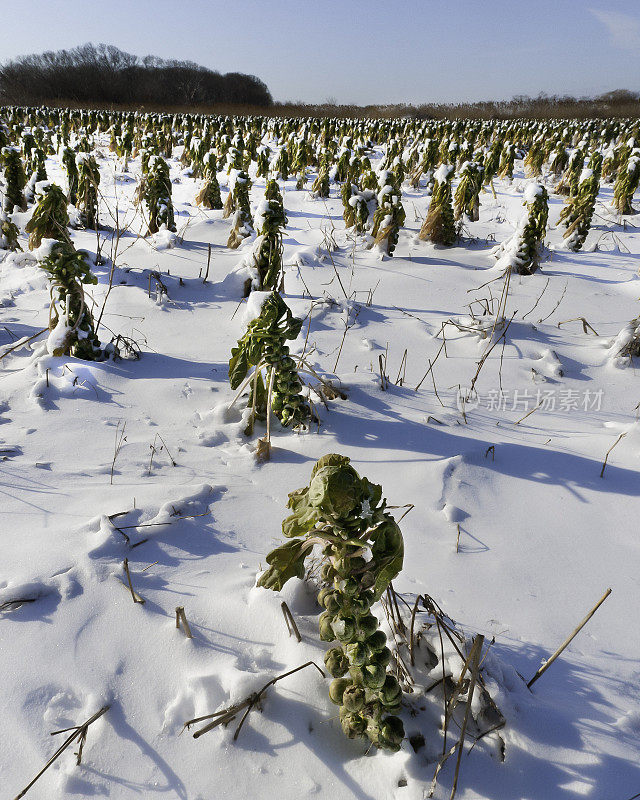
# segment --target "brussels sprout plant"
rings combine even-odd
[[[460,181],[454,195],[454,216],[456,220],[460,220],[465,214],[470,221],[478,221],[479,217],[479,206],[480,208],[479,196],[482,186],[483,172],[482,168],[479,164],[467,161],[462,166],[460,170]]]
[[[19,229],[8,216],[4,210],[0,206],[0,249],[4,249],[14,251],[21,249],[18,242]]]
[[[217,161],[215,153],[210,152],[205,160],[204,173],[205,180],[200,191],[195,198],[197,204],[209,209],[214,209],[218,210],[223,208],[221,197],[220,188],[217,178]]]
[[[87,284],[97,284],[97,279],[91,272],[84,251],[76,251],[73,245],[67,241],[46,240],[42,246],[48,245],[46,253],[38,265],[49,274],[51,299],[49,319],[49,336],[48,345],[50,353],[56,356],[71,355],[88,360],[98,360],[103,357],[90,308],[87,304],[83,286]]]
[[[282,280],[283,266],[283,254],[282,229],[287,225],[287,218],[284,210],[282,197],[277,181],[269,180],[266,185],[265,198],[258,206],[255,217],[255,225],[259,236],[254,243],[250,266],[258,272],[258,279],[256,288],[260,290],[275,290]]]
[[[172,187],[168,165],[162,156],[150,156],[148,167],[148,172],[146,186],[146,200],[148,207],[149,217],[148,234],[155,234],[163,227],[170,231],[175,231],[174,212],[171,196]]]
[[[373,217],[372,234],[374,238],[373,245],[388,255],[392,256],[398,241],[400,229],[405,221],[406,215],[401,200],[401,191],[394,172],[383,172],[381,174],[381,188],[378,194],[378,206]]]
[[[562,177],[555,190],[557,194],[568,195],[574,195],[577,190],[584,163],[584,152],[579,145],[570,155],[567,161],[567,165]]]
[[[4,169],[5,190],[4,191],[4,210],[9,213],[13,211],[15,207],[21,210],[26,210],[26,204],[24,194],[24,190],[26,183],[26,177],[19,150],[15,147],[7,146],[2,149],[2,165]]]
[[[526,188],[524,194],[524,204],[527,208],[527,212],[523,214],[513,235],[507,240],[493,250],[493,254],[507,267],[512,269],[519,275],[531,275],[538,269],[540,261],[540,254],[546,233],[548,217],[548,194],[546,188],[541,184],[532,181]]]
[[[454,166],[446,164],[440,164],[434,175],[434,188],[428,212],[419,234],[419,239],[446,246],[452,246],[456,239],[456,231],[451,192],[451,181],[454,171]]]
[[[252,387],[248,405],[252,410],[246,433],[252,433],[255,418],[266,419],[269,407],[285,427],[289,426],[300,427],[311,414],[309,406],[301,395],[302,385],[295,362],[289,354],[289,349],[285,342],[296,339],[302,326],[302,320],[293,316],[292,312],[277,292],[273,292],[266,297],[258,317],[250,323],[246,332],[232,351],[229,367],[229,378],[231,387],[236,390],[247,378],[250,368],[255,367],[250,379]],[[267,392],[262,376],[262,369],[267,370]]]
[[[632,150],[630,156],[619,168],[614,186],[614,200],[613,205],[618,214],[627,215],[636,213],[631,205],[634,194],[640,183],[640,149],[637,148]]]
[[[73,149],[65,147],[62,153],[61,161],[67,173],[68,191],[68,198],[71,205],[75,206],[77,202],[78,186],[78,169],[76,161],[76,155]]]
[[[575,195],[569,197],[560,214],[560,221],[567,227],[563,237],[566,242],[567,248],[573,251],[577,251],[581,249],[589,231],[595,207],[595,203],[600,187],[600,174],[599,169],[602,162],[602,156],[598,154],[600,158],[595,160],[594,165],[595,169],[588,168],[584,169],[580,178],[578,189]]]
[[[237,249],[245,238],[250,237],[253,233],[253,219],[251,214],[249,193],[251,182],[249,174],[242,170],[235,170],[232,175],[232,181],[227,199],[224,206],[224,217],[229,217],[234,210],[233,225],[226,245],[231,249]]]
[[[61,241],[70,241],[67,228],[69,221],[67,210],[67,199],[61,188],[54,184],[44,182],[37,185],[36,197],[38,201],[33,214],[25,229],[29,235],[29,248],[32,250],[39,247],[43,239],[55,239]]]
[[[259,580],[257,585],[279,591],[291,577],[304,577],[305,561],[316,544],[322,547],[323,559],[320,573],[323,584],[317,599],[325,609],[319,620],[320,640],[337,643],[325,654],[325,665],[334,678],[329,689],[330,699],[340,707],[339,717],[343,731],[350,738],[366,738],[379,748],[394,751],[399,750],[404,736],[403,724],[397,715],[401,705],[402,691],[397,679],[386,670],[391,658],[385,635],[371,609],[403,566],[403,538],[398,525],[386,509],[381,487],[359,476],[347,457],[331,454],[321,457],[313,468],[309,485],[291,493],[287,505],[293,512],[282,524],[283,534],[290,540],[267,555],[269,567]]]
[[[100,182],[100,172],[94,156],[80,152],[77,156],[76,160],[78,168],[78,179],[77,206],[81,214],[82,225],[89,229],[98,229],[98,186]]]

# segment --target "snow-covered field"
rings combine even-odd
[[[610,210],[611,186],[603,185],[585,250],[576,254],[560,248],[560,197],[551,194],[548,245],[541,271],[529,277],[511,276],[504,306],[498,305],[506,282],[489,251],[516,227],[526,183],[519,160],[513,180],[481,194],[480,221],[467,224],[459,245],[443,249],[416,239],[429,202],[424,189],[402,191],[407,218],[394,258],[383,259],[345,228],[337,189],[324,201],[281,181],[286,212],[284,298],[305,324],[291,353],[306,351],[317,370],[341,385],[348,399],[315,404],[322,424],[302,434],[275,426],[271,462],[256,464],[256,437],[245,438],[238,416],[224,411],[233,396],[226,373],[230,351],[244,330],[240,290],[231,273],[246,252],[226,249],[231,221],[194,205],[199,185],[175,158],[170,161],[178,236],[138,237],[141,221],[132,205],[140,159],[123,168],[102,139],[102,222],[113,229],[116,205],[122,228],[114,278],[99,332],[103,342],[120,333],[137,341],[141,359],[98,362],[48,356],[42,336],[2,358],[0,393],[0,603],[25,597],[35,601],[0,611],[0,797],[14,798],[63,742],[49,733],[81,723],[106,704],[110,710],[89,729],[80,767],[69,748],[27,793],[32,800],[84,798],[333,798],[420,800],[427,794],[443,744],[438,727],[441,698],[409,696],[402,714],[408,736],[424,735],[425,747],[388,754],[344,738],[324,679],[311,667],[274,685],[233,742],[235,723],[194,740],[182,723],[239,701],[274,677],[313,659],[321,667],[325,648],[317,634],[318,607],[312,587],[294,579],[280,595],[254,586],[269,551],[280,541],[288,493],[307,484],[314,460],[329,452],[347,454],[360,474],[381,485],[391,506],[414,505],[402,522],[406,563],[394,586],[409,602],[428,592],[469,638],[481,632],[490,647],[483,663],[486,685],[506,721],[504,727],[465,747],[456,797],[493,800],[576,798],[626,800],[640,790],[639,518],[640,514],[638,382],[635,365],[616,359],[615,336],[639,313],[640,215],[621,221]],[[48,325],[48,278],[33,260],[17,255],[0,261],[0,354]],[[610,586],[612,593],[581,633],[529,691],[525,684]],[[110,261],[94,268],[100,284],[89,289],[100,310],[108,284]],[[455,764],[451,757],[440,774],[434,798],[450,797]],[[279,605],[285,599],[297,621],[303,641],[289,636]],[[96,232],[72,231],[73,242],[96,256]],[[194,639],[175,629],[175,606],[183,605]],[[47,158],[48,179],[66,185],[57,157]],[[123,586],[126,557],[140,605]],[[263,196],[265,181],[257,178],[250,194],[255,205]],[[480,371],[472,396],[468,392],[483,354],[497,342]],[[102,254],[111,255],[111,231],[100,232]],[[31,211],[13,217],[23,229]],[[492,331],[499,314],[511,323]],[[209,280],[202,282],[211,244]]]

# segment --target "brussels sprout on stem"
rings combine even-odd
[[[404,734],[402,723],[396,715],[401,706],[402,691],[396,678],[386,671],[392,654],[386,644],[386,637],[371,609],[401,569],[403,558],[403,540],[399,527],[387,510],[381,487],[359,476],[346,457],[331,453],[321,458],[314,467],[309,485],[290,494],[288,505],[293,513],[283,521],[283,534],[291,540],[272,551],[267,557],[269,567],[257,583],[262,587],[280,590],[291,577],[304,577],[304,561],[316,544],[322,545],[324,557],[320,573],[323,585],[317,598],[325,610],[319,620],[320,640],[335,643],[325,654],[325,666],[334,679],[329,690],[330,699],[340,707],[339,717],[345,735],[349,738],[366,737],[379,748],[394,751],[399,750]]]
[[[88,229],[98,229],[98,188],[100,181],[100,172],[95,158],[87,153],[82,152],[77,155],[76,160],[78,171],[77,204],[83,226]]]

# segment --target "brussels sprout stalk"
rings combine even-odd
[[[420,231],[418,238],[423,241],[430,241],[435,244],[446,246],[453,246],[457,237],[452,203],[451,188],[451,181],[454,171],[454,166],[446,164],[440,164],[434,175],[434,187],[428,212]]]
[[[100,360],[105,357],[95,330],[92,313],[85,300],[84,285],[97,283],[97,279],[91,272],[84,251],[76,251],[72,243],[66,241],[44,240],[49,244],[48,251],[38,265],[49,274],[51,296],[48,349],[55,356],[70,355],[87,360]]]
[[[269,410],[274,412],[283,426],[301,427],[311,415],[310,407],[301,394],[302,384],[299,378],[296,365],[285,342],[296,339],[302,326],[302,320],[295,317],[277,292],[272,292],[263,303],[259,316],[250,323],[246,332],[232,351],[229,367],[229,378],[231,386],[234,390],[243,383],[247,385],[253,376],[253,385],[249,405],[252,411],[246,433],[251,435],[255,418],[266,419]],[[271,392],[267,391],[260,372],[266,365]],[[251,366],[255,368],[251,376],[247,378]]]
[[[404,733],[402,722],[395,714],[401,708],[402,690],[396,678],[386,670],[392,656],[377,618],[371,614],[371,608],[402,568],[403,554],[403,538],[397,523],[387,511],[381,488],[358,475],[346,457],[331,453],[321,458],[314,467],[309,485],[290,494],[288,506],[293,512],[283,523],[282,530],[289,541],[267,555],[269,567],[257,582],[259,586],[279,591],[291,577],[303,578],[305,561],[316,544],[322,546],[324,556],[320,574],[323,584],[317,599],[325,609],[319,620],[320,639],[336,643],[325,655],[325,665],[334,678],[329,689],[330,699],[340,707],[339,717],[344,733],[350,738],[367,738],[379,748],[396,751],[400,748]]]

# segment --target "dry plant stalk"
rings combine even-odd
[[[311,660],[302,665],[270,680],[257,692],[252,693],[242,701],[218,712],[192,719],[184,723],[183,729],[189,729],[191,725],[208,720],[214,720],[193,734],[193,738],[196,739],[220,725],[226,725],[232,721],[240,711],[245,710],[232,739],[237,740],[241,728],[249,713],[254,707],[258,707],[263,696],[270,687],[279,681],[309,666],[314,666],[324,678],[326,674]]]
[[[124,558],[123,566],[127,579],[126,585],[122,580],[118,579],[125,587],[129,589],[134,603],[144,604],[145,600],[134,590],[129,569],[128,559]]]
[[[15,350],[20,348],[42,335],[44,333],[49,331],[49,327],[41,330],[35,334],[30,337],[25,339],[21,339],[14,345],[0,355],[0,360]]]
[[[74,740],[79,739],[79,748],[77,754],[76,764],[80,766],[83,747],[85,743],[89,726],[103,715],[109,710],[110,706],[104,706],[85,722],[79,726],[52,732],[51,736],[70,731],[74,731],[64,742],[35,777],[13,800],[20,800],[36,782]]]
[[[113,480],[116,460],[125,441],[127,441],[125,436],[126,424],[125,420],[120,428],[121,419],[117,424],[115,433],[114,452],[110,473],[110,484],[113,484]]]
[[[603,478],[605,470],[608,460],[608,458],[611,452],[622,439],[626,434],[626,432],[622,432],[612,446],[610,447],[605,456],[600,475],[600,478]]]
[[[395,647],[394,658],[405,685],[405,691],[411,692],[414,682],[411,669],[403,659],[400,648],[408,650],[411,667],[416,665],[416,647],[419,643],[422,632],[416,633],[417,612],[420,606],[434,619],[427,627],[436,626],[441,652],[438,658],[442,665],[442,676],[424,690],[425,695],[439,687],[443,694],[443,745],[441,757],[437,765],[428,796],[432,796],[436,788],[438,776],[448,759],[458,751],[458,756],[451,797],[455,797],[464,743],[472,720],[471,705],[477,684],[485,687],[480,670],[482,663],[481,653],[484,641],[482,634],[476,636],[467,655],[464,651],[464,640],[460,633],[450,625],[442,609],[429,595],[418,595],[412,606],[392,588],[382,602],[390,626],[394,635]],[[445,637],[454,648],[463,664],[459,677],[454,685],[445,669],[444,641]],[[506,720],[483,687],[482,694],[498,721],[479,733],[474,732],[471,747],[487,735],[505,726]],[[463,722],[454,721],[461,731],[452,747],[447,746],[449,724],[460,701],[460,696],[464,697],[465,712]],[[410,615],[408,627],[401,620],[401,610],[403,606]]]
[[[4,611],[9,611],[16,610],[24,604],[36,602],[36,598],[18,598],[14,599],[5,601],[0,604],[0,613]]]
[[[589,330],[593,332],[594,335],[599,336],[595,330],[588,322],[584,317],[578,317],[567,320],[559,322],[557,325],[558,329],[563,325],[575,321],[580,321],[582,324],[584,334],[588,334]]]
[[[267,393],[267,402],[266,433],[264,437],[258,440],[255,456],[257,463],[265,463],[271,459],[271,405],[271,401],[276,370],[273,366],[270,371]],[[256,368],[256,375],[259,373]]]
[[[608,588],[604,594],[596,604],[570,635],[554,653],[549,659],[544,662],[532,678],[526,685],[529,689],[542,675],[560,655],[591,618],[612,592],[612,588]]]
[[[186,616],[184,608],[185,607],[179,606],[175,608],[176,612],[176,628],[180,629],[181,626],[184,633],[189,640],[193,638],[191,630],[188,622]]]
[[[211,250],[211,245],[209,242],[208,247],[208,254],[206,272],[203,280],[203,284],[207,282],[208,279],[210,266],[212,248]]]
[[[287,628],[290,636],[295,635],[298,642],[302,641],[297,625],[290,609],[285,601],[282,600],[281,607]]]
[[[475,639],[473,645],[472,650],[466,663],[460,678],[460,684],[468,664],[470,665],[471,673],[471,679],[462,727],[458,743],[458,751],[455,771],[450,800],[454,800],[456,793],[462,754],[464,746],[464,742],[472,704],[474,692],[478,676],[480,659],[480,655],[484,641],[484,635],[478,634]]]

